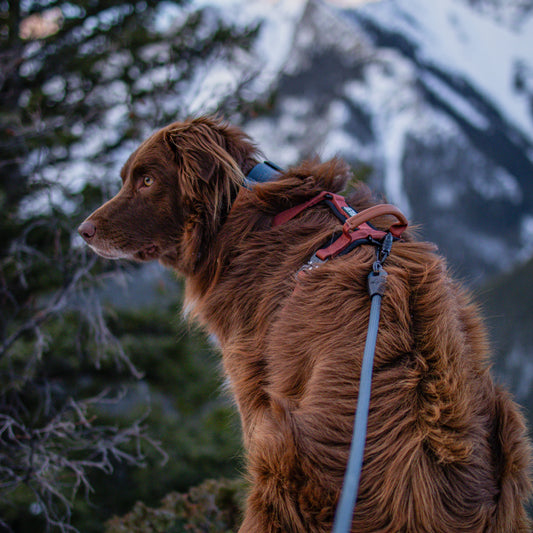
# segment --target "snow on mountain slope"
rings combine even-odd
[[[522,26],[523,22],[529,18],[533,11],[533,2],[530,0],[461,0],[466,4],[485,16],[491,18],[499,24],[506,26],[513,29],[518,29]]]
[[[518,28],[509,28],[500,24],[456,0],[440,0],[436,3],[423,0],[396,0],[378,2],[361,7],[358,11],[358,15],[378,25],[384,30],[408,36],[416,62],[438,69],[465,80],[487,96],[504,115],[533,140],[533,120],[530,95],[520,92],[515,83],[517,74],[523,64],[533,68],[533,17],[527,17]],[[477,115],[475,109],[471,109],[467,115]]]
[[[296,24],[285,64],[275,81],[275,103],[270,114],[251,121],[245,126],[269,157],[286,166],[316,152],[324,158],[339,154],[356,167],[372,167],[371,184],[407,212],[414,222],[421,225],[423,237],[436,241],[458,273],[476,283],[495,272],[510,269],[517,262],[528,258],[533,248],[532,221],[533,213],[533,95],[532,18],[524,19],[518,29],[501,25],[458,0],[441,0],[431,3],[420,0],[380,0],[350,9],[340,9],[316,0],[309,0]]]
[[[194,6],[206,5],[241,25],[261,23],[257,41],[249,55],[240,58],[232,65],[213,65],[200,72],[190,91],[180,97],[187,99],[193,112],[215,111],[219,95],[229,91],[249,75],[251,98],[274,96],[271,111],[243,125],[267,156],[285,166],[317,153],[324,158],[339,154],[356,168],[371,169],[370,184],[408,213],[412,221],[421,226],[422,236],[436,242],[459,274],[476,283],[529,257],[533,250],[533,4],[532,0],[438,0],[377,0],[365,3],[358,0],[195,0]]]
[[[507,269],[518,260],[526,259],[533,245],[528,222],[531,218],[533,193],[533,91],[526,81],[533,71],[533,16],[523,20],[520,28],[509,29],[480,14],[458,0],[442,0],[431,4],[416,0],[383,0],[350,12],[355,21],[363,27],[379,50],[393,48],[414,67],[423,103],[430,106],[431,112],[423,112],[428,119],[435,112],[441,113],[441,119],[432,122],[447,141],[439,145],[445,149],[442,157],[434,159],[431,173],[424,177],[407,160],[404,152],[403,169],[404,187],[411,190],[411,202],[417,203],[420,220],[460,268],[470,261],[467,254],[461,259],[453,249],[467,245],[481,261],[498,269]],[[458,236],[451,239],[445,234],[438,235],[438,225],[454,223],[450,219],[452,215],[457,224]],[[417,167],[431,156],[433,142],[425,140],[426,149],[417,151]],[[482,278],[485,273],[483,267],[477,275]],[[506,238],[514,243],[510,246],[504,242]],[[425,190],[423,197],[415,188]],[[497,219],[502,224],[498,227],[493,221]],[[486,216],[495,219],[487,223]],[[456,164],[461,157],[464,164]],[[456,163],[449,166],[455,157]]]

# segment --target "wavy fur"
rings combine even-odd
[[[370,305],[365,281],[374,259],[374,248],[363,246],[297,278],[295,273],[340,225],[326,208],[317,206],[282,226],[271,228],[272,216],[325,190],[342,191],[350,175],[346,163],[335,159],[324,164],[312,159],[284,173],[276,182],[258,185],[251,190],[242,187],[244,176],[259,159],[253,144],[240,131],[217,120],[206,117],[169,126],[152,136],[131,156],[123,171],[124,187],[120,194],[90,217],[97,233],[90,243],[97,251],[119,250],[135,259],[159,259],[186,278],[186,301],[192,315],[220,340],[224,367],[241,416],[251,490],[241,532],[330,532],[348,455]],[[465,290],[449,277],[445,264],[433,246],[408,235],[404,242],[396,242],[386,263],[388,278],[377,343],[365,458],[352,532],[429,533],[469,532],[514,533],[531,531],[524,505],[530,494],[530,448],[522,415],[507,393],[494,384],[490,375],[486,334],[477,309]],[[359,184],[349,202],[357,211],[374,203],[367,188]],[[148,191],[138,187],[139,168],[148,169],[155,181]],[[148,217],[141,230],[138,216]]]

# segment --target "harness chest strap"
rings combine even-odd
[[[273,227],[284,224],[294,218],[305,210],[325,200],[326,198],[338,202],[340,198],[344,202],[344,197],[326,191],[322,191],[320,194],[304,203],[295,206],[275,215],[273,219],[272,226]]]
[[[358,242],[363,243],[366,239],[370,242],[382,240],[389,231],[398,240],[408,225],[406,217],[397,207],[389,204],[379,204],[366,209],[358,213],[346,203],[345,197],[325,191],[315,197],[303,203],[288,209],[276,215],[272,223],[273,227],[283,224],[294,218],[305,210],[321,202],[325,202],[339,219],[343,222],[342,234],[330,245],[317,251],[315,256],[322,261],[337,256],[351,245]],[[393,215],[398,222],[390,226],[388,231],[379,230],[369,224],[370,220],[385,215]]]

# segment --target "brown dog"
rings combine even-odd
[[[123,186],[118,195],[94,212],[78,229],[92,248],[103,257],[161,261],[186,279],[186,308],[221,342],[224,370],[229,377],[242,422],[251,488],[241,532],[330,532],[348,456],[370,305],[365,281],[375,258],[375,248],[365,245],[296,276],[297,272],[342,226],[326,205],[318,204],[283,224],[272,226],[272,217],[325,191],[336,192],[344,188],[348,177],[347,165],[337,159],[323,164],[311,160],[282,174],[274,181],[245,188],[244,177],[260,161],[255,147],[241,131],[208,117],[173,124],[155,133],[130,156],[122,171]],[[394,243],[385,265],[388,276],[377,341],[365,457],[352,531],[430,533],[474,532],[513,533],[531,531],[524,505],[530,494],[530,451],[522,416],[506,392],[493,384],[488,368],[486,335],[477,311],[466,292],[449,278],[444,263],[429,243],[417,242],[409,235]],[[359,211],[373,204],[367,189],[359,185],[349,204]],[[374,221],[377,227],[386,222],[383,218]]]

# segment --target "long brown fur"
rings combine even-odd
[[[204,117],[168,126],[153,135],[132,154],[122,172],[124,184],[118,195],[92,214],[79,230],[97,252],[109,258],[156,259],[180,273],[186,280],[186,310],[220,340],[223,362],[240,413],[251,488],[241,532],[330,532],[348,457],[370,304],[365,283],[376,253],[367,245],[296,277],[296,272],[340,226],[336,218],[323,206],[316,206],[283,225],[271,228],[272,216],[325,190],[339,192],[350,178],[346,164],[337,159],[328,162],[308,161],[284,173],[274,182],[243,188],[244,175],[260,160],[254,146],[241,131],[212,118]],[[407,236],[403,242],[395,242],[385,266],[388,276],[377,342],[365,458],[352,532],[450,533],[455,532],[517,533],[531,531],[524,507],[530,495],[530,449],[522,416],[512,398],[490,378],[486,334],[477,309],[464,289],[450,279],[444,262],[432,245]],[[366,187],[358,185],[349,202],[358,211],[375,203]],[[147,186],[142,181],[147,174],[155,181]]]

